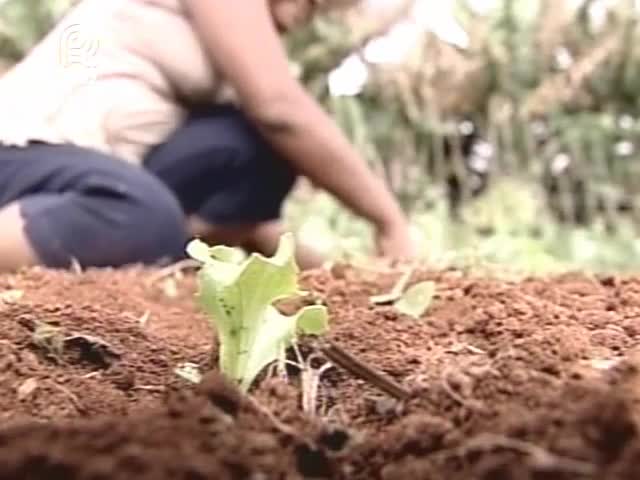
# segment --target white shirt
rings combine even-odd
[[[32,139],[52,143],[69,143],[96,149],[139,165],[148,149],[162,142],[183,120],[186,113],[184,105],[190,102],[214,102],[222,99],[223,85],[203,47],[180,0],[81,0],[27,56],[0,78],[0,144],[24,146]]]

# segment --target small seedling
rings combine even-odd
[[[303,294],[298,287],[298,267],[295,261],[293,234],[287,233],[281,237],[277,251],[271,259],[256,253],[247,257],[235,249],[224,246],[211,247],[199,240],[193,240],[187,247],[187,253],[202,264],[198,276],[199,286],[198,299],[204,310],[209,314],[212,327],[216,330],[220,345],[219,366],[221,371],[238,383],[242,390],[247,391],[263,368],[280,357],[283,350],[292,344],[298,331],[316,335],[324,333],[327,329],[328,317],[326,307],[319,305],[307,306],[292,316],[283,315],[274,307],[275,302]]]
[[[421,282],[407,288],[415,268],[413,267],[406,270],[389,293],[369,297],[372,304],[379,305],[393,305],[396,310],[403,314],[408,315],[416,319],[420,319],[424,314],[431,304],[436,292],[436,284],[431,281]]]
[[[65,343],[65,336],[62,328],[50,325],[44,322],[36,321],[34,330],[32,336],[32,340],[35,345],[43,350],[48,355],[52,357],[56,360],[59,360],[63,355]]]
[[[322,375],[328,370],[334,366],[330,363],[325,363],[316,369],[312,366],[314,360],[322,357],[316,354],[309,355],[305,361],[298,347],[294,342],[293,346],[297,359],[297,363],[288,361],[285,362],[298,368],[301,373],[302,395],[302,409],[308,416],[315,417],[318,413],[318,400]],[[319,410],[324,413],[326,405],[323,403]]]
[[[370,297],[371,302],[376,305],[381,305],[392,304],[401,298],[414,272],[414,268],[408,268],[394,285],[389,293],[377,295]]]
[[[431,281],[427,281],[418,283],[409,288],[394,304],[394,307],[403,314],[411,316],[416,319],[420,319],[424,314],[430,305],[436,292],[436,284]]]

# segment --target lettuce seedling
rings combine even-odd
[[[292,344],[298,331],[316,335],[324,333],[328,328],[328,315],[325,307],[319,305],[307,306],[291,316],[281,314],[273,305],[277,301],[304,294],[298,287],[299,269],[294,259],[294,237],[289,232],[281,237],[275,256],[269,258],[255,253],[247,257],[236,249],[224,246],[211,247],[199,240],[193,240],[187,247],[187,254],[202,264],[198,277],[199,286],[198,301],[209,315],[212,326],[217,332],[220,345],[219,366],[221,371],[239,384],[244,391],[248,390],[257,376],[265,366],[278,359],[286,348]]]

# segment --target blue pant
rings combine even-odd
[[[69,145],[30,144],[27,148],[0,146],[0,207],[18,201],[25,219],[26,233],[38,257],[49,267],[64,268],[75,258],[84,267],[120,266],[135,263],[149,264],[183,258],[188,236],[184,217],[194,214],[215,225],[253,224],[279,218],[282,204],[294,183],[295,175],[286,163],[278,157],[250,123],[234,108],[225,106],[194,112],[185,124],[164,143],[151,150],[142,169],[96,151]]]

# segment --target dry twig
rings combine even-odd
[[[166,391],[166,387],[165,386],[157,385],[137,385],[132,387],[132,390],[148,391],[151,392],[161,393]]]
[[[444,351],[446,353],[450,353],[457,354],[467,352],[477,355],[487,355],[487,352],[470,344],[464,343],[459,343]]]
[[[333,363],[343,368],[352,374],[370,383],[389,395],[399,400],[407,399],[412,393],[383,373],[376,370],[354,356],[333,342],[326,341],[320,344],[320,349],[325,356]]]

